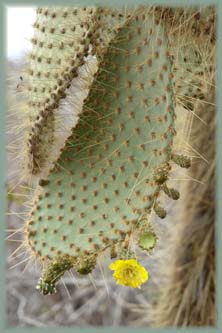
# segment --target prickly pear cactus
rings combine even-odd
[[[146,6],[133,12],[112,40],[101,61],[78,122],[67,142],[62,154],[47,178],[41,180],[37,189],[33,208],[25,227],[26,243],[36,258],[47,263],[37,287],[45,294],[55,292],[55,284],[64,272],[72,267],[81,273],[88,273],[93,269],[100,254],[109,249],[113,258],[113,253],[119,258],[130,258],[131,235],[139,235],[149,230],[148,215],[152,209],[163,219],[167,212],[158,204],[158,197],[161,190],[173,199],[179,199],[179,194],[176,190],[168,188],[166,184],[172,160],[184,167],[190,166],[187,157],[174,155],[172,151],[173,138],[175,134],[174,122],[175,118],[174,105],[174,94],[172,80],[172,66],[168,48],[168,40],[163,28],[150,14]]]
[[[37,19],[34,25],[35,31],[32,40],[33,48],[30,57],[30,64],[27,77],[28,81],[27,87],[29,99],[28,103],[29,113],[27,136],[24,149],[26,153],[24,160],[24,169],[31,180],[36,180],[47,176],[54,163],[58,158],[67,138],[71,135],[71,131],[78,121],[82,108],[84,100],[87,96],[95,74],[98,70],[98,66],[108,45],[126,19],[126,14],[115,10],[93,7],[51,7],[49,8],[38,8],[37,13]],[[105,25],[106,29],[102,30]]]

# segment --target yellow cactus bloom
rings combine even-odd
[[[117,260],[109,265],[110,270],[114,270],[113,277],[117,284],[125,286],[128,286],[132,288],[140,288],[141,284],[142,284],[147,281],[149,277],[148,273],[144,267],[138,264],[136,260],[134,259],[130,259],[126,260]]]

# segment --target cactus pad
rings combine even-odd
[[[37,19],[34,25],[34,35],[31,41],[33,46],[30,56],[30,64],[28,74],[28,91],[29,119],[26,144],[28,148],[23,149],[28,153],[24,160],[24,166],[29,176],[34,175],[38,179],[46,177],[58,158],[67,138],[69,137],[79,118],[84,100],[87,96],[95,74],[98,68],[98,62],[102,57],[107,47],[121,25],[126,20],[126,16],[114,10],[91,7],[48,7],[37,9]],[[105,25],[107,30],[101,31]]]
[[[138,221],[150,212],[153,206],[162,218],[165,211],[155,202],[170,169],[171,151],[174,133],[174,104],[171,69],[171,60],[169,56],[167,39],[162,28],[143,8],[139,10],[120,30],[117,36],[111,43],[98,71],[78,123],[67,142],[62,154],[45,182],[37,190],[34,207],[25,226],[26,242],[37,258],[51,261],[58,256],[72,256],[75,269],[81,271],[80,256],[86,260],[97,255],[115,243],[124,249],[134,229],[138,227]]]

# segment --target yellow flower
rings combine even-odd
[[[141,284],[142,284],[147,281],[149,277],[148,273],[144,267],[138,264],[136,260],[134,259],[130,259],[126,260],[117,260],[109,265],[110,270],[114,270],[113,277],[118,285],[128,286],[132,288],[140,288]]]

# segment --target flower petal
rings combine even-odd
[[[130,288],[140,288],[141,284],[142,284],[147,281],[149,277],[148,273],[144,267],[138,264],[136,260],[134,259],[129,259],[125,260],[117,260],[109,265],[110,270],[114,270],[113,277],[116,283],[120,285],[132,287]]]

